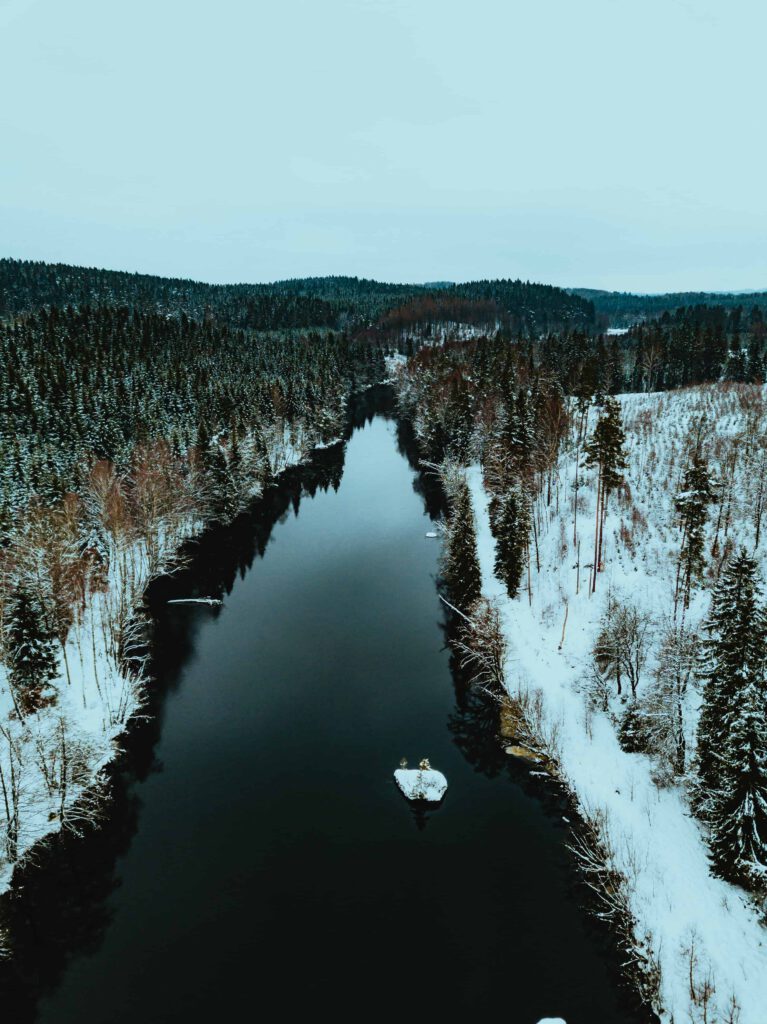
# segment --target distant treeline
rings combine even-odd
[[[734,293],[678,292],[656,295],[647,295],[582,288],[568,289],[574,295],[591,301],[594,305],[598,326],[628,327],[646,319],[659,317],[665,313],[672,313],[681,307],[719,306],[725,309],[751,310],[754,306],[767,313],[767,291],[740,294]]]
[[[586,395],[615,394],[623,392],[657,391],[722,380],[738,382],[763,382],[765,378],[765,339],[767,335],[767,316],[756,306],[746,316],[739,307],[730,309],[720,306],[695,306],[682,308],[635,327],[623,336],[592,336],[584,332],[573,332],[550,336],[536,347],[536,359],[549,375],[557,379],[566,393]]]
[[[558,331],[537,339],[520,337],[510,340],[500,332],[490,337],[476,336],[467,340],[448,340],[443,346],[424,346],[409,365],[431,373],[438,366],[451,392],[461,398],[447,404],[448,420],[465,399],[464,386],[476,404],[475,415],[501,380],[539,380],[558,394],[602,402],[607,396],[630,392],[662,391],[710,382],[761,383],[765,381],[767,318],[758,307],[746,315],[738,308],[689,306],[637,326],[622,335],[594,334],[585,330]],[[432,445],[433,425],[442,421],[429,416],[428,395],[418,393],[426,404],[421,411],[421,441],[430,445],[427,456],[433,462],[445,456],[443,439]],[[413,408],[408,410],[408,418],[415,419]],[[444,435],[457,435],[452,427]]]
[[[176,316],[182,313],[198,321],[212,320],[238,328],[268,331],[318,329],[357,331],[375,328],[383,320],[384,326],[428,323],[432,316],[454,319],[457,314],[491,329],[500,326],[514,334],[539,335],[548,331],[577,327],[588,330],[594,323],[594,304],[553,286],[506,280],[472,282],[456,285],[401,285],[341,276],[287,280],[270,284],[213,285],[186,280],[37,262],[0,259],[0,319],[46,307],[113,305],[140,311]]]
[[[124,306],[134,310],[178,316],[182,313],[195,320],[213,319],[234,327],[267,330],[318,328],[342,329],[352,323],[377,319],[386,309],[426,290],[417,286],[384,284],[351,277],[305,278],[266,284],[215,285],[182,279],[39,262],[0,259],[0,318],[46,306],[81,308],[94,305]]]

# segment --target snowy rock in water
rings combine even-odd
[[[426,539],[427,538],[432,539],[437,537],[438,536],[437,532],[431,531],[430,531],[425,534]]]
[[[428,761],[423,761],[418,769],[408,769],[402,768],[395,770],[394,776],[398,786],[408,800],[421,800],[429,802],[437,802],[441,800],[447,788],[447,780],[441,772],[433,769],[428,765]]]

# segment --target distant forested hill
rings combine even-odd
[[[390,307],[426,290],[420,286],[387,284],[350,277],[307,278],[264,284],[214,285],[182,279],[39,262],[4,259],[0,261],[0,318],[46,306],[50,307],[107,305],[128,307],[133,310],[177,315],[181,313],[201,321],[210,317],[234,327],[270,330],[316,327],[343,328],[350,322],[373,320]]]
[[[580,296],[575,296],[558,287],[515,280],[480,280],[456,285],[445,293],[449,296],[451,291],[462,298],[496,303],[503,317],[519,320],[520,326],[527,325],[530,333],[543,333],[564,328],[590,328],[594,325],[595,311],[593,302]]]
[[[627,327],[651,317],[658,317],[665,313],[672,313],[681,307],[718,306],[730,309],[739,308],[748,311],[755,307],[767,312],[767,291],[748,293],[726,293],[682,292],[646,295],[623,292],[614,292],[583,288],[568,289],[571,294],[593,302],[599,326]]]
[[[381,380],[385,374],[382,348],[329,332],[278,338],[208,322],[104,305],[77,309],[50,307],[0,323],[0,532],[22,525],[30,496],[51,507],[67,492],[80,492],[95,461],[106,460],[120,473],[132,475],[137,451],[155,448],[160,442],[169,443],[180,462],[173,472],[188,472],[182,464],[192,446],[200,447],[202,437],[216,441],[212,453],[220,460],[222,477],[240,478],[239,448],[249,436],[253,444],[275,431],[280,441],[291,430],[325,443],[342,432],[346,397],[357,389]]]
[[[374,325],[394,309],[408,309],[405,319],[420,323],[426,309],[449,316],[468,315],[470,322],[505,326],[510,330],[534,334],[564,327],[590,328],[594,321],[593,303],[552,286],[505,280],[429,285],[390,284],[352,277],[335,276],[286,280],[269,284],[214,285],[181,279],[8,259],[0,260],[0,319],[44,307],[111,305],[144,312],[178,315],[182,312],[197,320],[213,319],[232,327],[265,330],[324,328],[353,330]]]
[[[578,330],[592,332],[595,324],[595,312],[592,302],[553,286],[513,280],[482,280],[444,286],[432,291],[417,295],[390,310],[381,317],[378,327],[390,331],[420,334],[428,339],[439,326],[467,324],[489,333],[498,329],[509,338],[539,338],[551,332]]]

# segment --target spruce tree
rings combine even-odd
[[[469,612],[481,596],[481,575],[477,553],[475,524],[469,488],[465,479],[461,479],[456,485],[452,496],[443,569],[443,574],[450,601],[461,611]]]
[[[238,467],[232,466],[230,460],[218,440],[209,440],[201,451],[202,463],[207,492],[213,517],[223,522],[230,522],[239,512],[239,498],[237,482],[233,471]],[[238,443],[234,446],[235,457],[238,463],[240,456]]]
[[[696,805],[704,816],[718,785],[720,762],[726,739],[726,720],[729,708],[738,695],[739,683],[750,666],[759,662],[762,655],[753,648],[752,625],[756,620],[758,607],[758,585],[755,562],[743,550],[729,561],[721,575],[713,597],[710,611],[704,627],[709,636],[704,641],[700,675],[704,682],[702,707],[698,725],[698,739],[696,761],[696,783],[694,793]]]
[[[528,543],[531,526],[531,513],[529,499],[520,484],[514,484],[495,504],[493,511],[493,525],[496,542],[496,552],[495,569],[497,576],[505,583],[509,596],[513,598],[518,595],[528,556]]]
[[[459,376],[450,390],[445,418],[446,429],[449,436],[449,450],[451,455],[461,463],[469,462],[471,438],[474,426],[474,422],[468,388],[464,376]]]
[[[646,751],[648,743],[648,731],[646,717],[640,703],[633,697],[627,705],[620,720],[619,733],[619,741],[622,749],[630,753]]]
[[[519,476],[528,473],[532,465],[535,449],[535,433],[527,391],[520,389],[513,407],[507,410],[506,419],[501,436],[501,441],[507,461],[507,467],[510,471],[510,475]]]
[[[727,731],[725,755],[722,761],[717,793],[710,810],[711,846],[715,866],[722,877],[750,886],[767,876],[767,712],[764,673],[762,669],[762,679],[753,678],[741,688],[736,705],[727,716]],[[767,630],[762,629],[762,644],[767,640]]]
[[[757,564],[743,548],[724,569],[716,590],[706,628],[710,635],[705,644],[703,705],[698,727],[698,746],[693,800],[697,811],[710,824],[712,853],[718,870],[723,876],[746,883],[767,866],[767,677],[767,614],[762,604]]]
[[[764,383],[765,379],[765,365],[762,353],[762,345],[760,339],[755,335],[750,339],[748,351],[748,380],[753,383]]]
[[[6,627],[6,648],[8,652],[9,676],[12,694],[17,712],[21,716],[35,711],[47,701],[50,681],[57,676],[56,634],[48,624],[44,610],[36,594],[20,583],[11,601]]]
[[[421,422],[417,428],[419,439],[425,458],[429,461],[437,463],[444,461],[450,442],[450,437],[444,421],[445,405],[441,400],[437,401],[432,393],[425,395],[426,401],[420,415]]]
[[[264,486],[271,482],[273,478],[271,466],[271,461],[268,448],[262,431],[260,425],[256,425],[253,438],[253,446],[258,465],[258,471],[261,481]]]

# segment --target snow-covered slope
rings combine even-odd
[[[605,532],[605,566],[597,577],[595,594],[589,591],[589,570],[594,544],[595,481],[581,469],[576,541],[574,535],[575,448],[563,456],[549,506],[543,495],[536,509],[540,569],[533,552],[529,589],[512,601],[494,574],[495,545],[488,520],[488,501],[479,466],[469,469],[485,595],[497,602],[508,641],[507,684],[511,696],[539,691],[543,698],[540,732],[587,817],[603,821],[614,867],[626,877],[639,942],[646,940],[661,969],[661,1014],[663,1021],[738,1021],[742,1024],[764,1024],[767,1019],[767,933],[745,892],[711,876],[705,836],[688,809],[684,788],[665,777],[658,786],[658,766],[649,755],[623,752],[615,728],[623,706],[614,693],[608,697],[607,710],[595,707],[588,680],[593,673],[591,651],[609,594],[629,601],[651,616],[656,637],[673,614],[676,561],[680,540],[673,504],[692,440],[703,420],[704,453],[722,484],[723,502],[711,510],[706,546],[708,570],[705,588],[696,589],[685,619],[696,629],[707,609],[716,566],[732,544],[754,548],[758,472],[767,434],[763,388],[713,385],[661,395],[628,395],[621,398],[629,454],[626,489],[612,497]],[[684,705],[689,754],[693,744],[699,694],[693,685]],[[658,648],[652,646],[638,689],[639,697],[651,684]],[[763,542],[758,552],[765,565]]]

